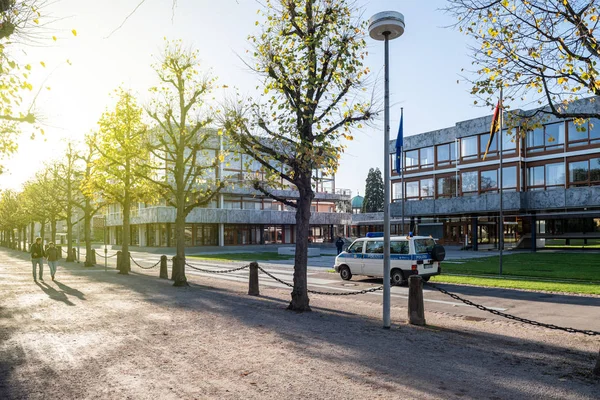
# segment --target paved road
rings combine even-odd
[[[581,329],[600,331],[600,297],[543,293],[506,289],[475,287],[447,284],[438,284],[438,286],[467,299],[490,308],[525,318],[556,325]],[[328,272],[311,261],[308,276],[309,289],[321,291],[344,292],[348,293],[382,285],[382,280],[363,277],[355,277],[349,282],[344,281],[336,274]],[[484,319],[499,319],[502,318],[469,306],[435,290],[425,288],[424,297],[426,311],[437,311],[461,316],[475,323]],[[248,282],[248,271],[244,270],[226,274],[215,274],[197,271],[187,267],[186,274],[191,282],[200,282],[203,276],[210,276],[214,278],[244,282]],[[280,279],[290,283],[294,280],[292,266],[287,262],[260,262],[261,266]],[[188,259],[188,262],[203,269],[219,270],[245,265],[245,262],[196,261]],[[150,267],[160,259],[159,255],[132,251],[132,256],[142,267]],[[392,304],[406,305],[408,294],[408,287],[392,287]],[[373,293],[360,295],[356,298],[367,302],[382,303],[382,291]],[[265,286],[286,287],[261,273],[260,284]],[[133,272],[158,276],[158,267],[146,270],[132,264]],[[114,267],[116,259],[112,257],[107,260],[109,267]],[[101,271],[104,269],[96,267],[87,271]],[[108,251],[109,256],[116,252]]]

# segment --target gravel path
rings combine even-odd
[[[30,264],[24,254],[0,248],[0,399],[279,399],[283,398],[350,399],[380,398],[385,399],[522,399],[526,398],[563,399],[597,399],[600,394],[600,381],[591,375],[600,340],[502,321],[466,319],[449,314],[426,312],[428,327],[422,328],[406,325],[406,304],[393,304],[392,320],[396,323],[390,331],[381,329],[380,306],[355,298],[311,296],[312,313],[298,314],[284,310],[289,300],[289,290],[261,287],[261,297],[248,297],[246,284],[193,276],[190,288],[173,288],[170,281],[140,275],[120,276],[113,269],[106,273],[100,267],[86,269],[73,263],[59,269],[56,282],[52,282],[46,265],[45,282],[33,283]]]

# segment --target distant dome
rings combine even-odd
[[[351,206],[353,209],[358,208],[362,208],[364,197],[357,195],[351,199]]]

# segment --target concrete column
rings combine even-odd
[[[472,216],[472,225],[471,229],[472,239],[472,245],[473,251],[478,251],[478,217],[476,216]]]
[[[146,228],[145,230],[146,225],[142,224],[138,225],[138,226],[139,246],[144,247],[147,245],[146,240]]]
[[[224,225],[223,223],[219,223],[218,226],[218,244],[221,248],[222,247],[225,245],[224,240]]]

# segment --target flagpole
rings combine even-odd
[[[401,232],[403,236],[404,234],[404,227],[405,205],[405,188],[403,176],[404,165],[403,146],[403,140],[400,149],[400,155],[401,159],[400,166],[400,179],[402,190],[402,200],[401,198],[402,203],[401,224]],[[403,122],[403,108],[401,108],[401,119]],[[403,131],[402,134],[403,136]]]
[[[500,191],[499,202],[500,200],[499,209],[499,275],[502,275],[503,265],[504,230],[503,205],[503,114],[504,116],[503,107],[503,88],[501,85],[500,92],[500,104],[499,133],[500,131],[499,150],[500,154],[499,159],[499,171],[499,185]]]

